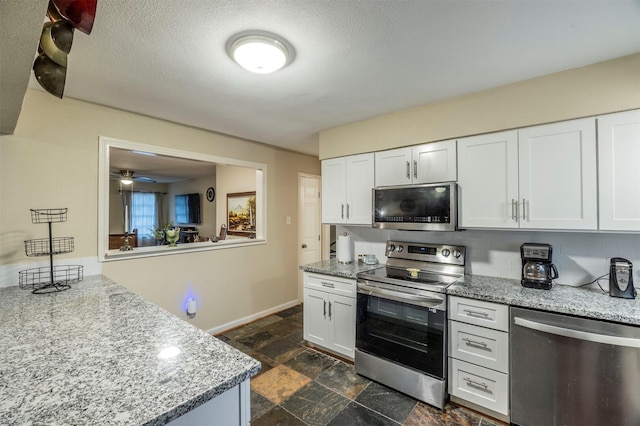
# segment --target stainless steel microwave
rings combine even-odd
[[[383,229],[415,230],[424,231],[453,231],[457,229],[457,182],[446,182],[436,184],[416,185],[373,188],[373,227]]]

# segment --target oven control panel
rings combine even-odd
[[[415,260],[438,263],[461,265],[465,265],[465,246],[459,246],[443,244],[436,244],[409,242],[388,241],[386,245],[385,255],[389,258]]]

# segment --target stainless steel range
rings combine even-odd
[[[447,393],[447,299],[445,289],[465,274],[465,246],[388,241],[386,245],[387,266],[357,274],[357,308],[355,364],[356,372],[441,409],[445,405]]]

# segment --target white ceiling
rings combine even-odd
[[[133,176],[134,180],[141,180],[153,183],[171,183],[194,179],[205,176],[215,176],[217,164],[211,162],[175,157],[170,157],[162,155],[151,155],[148,153],[134,150],[122,149],[110,147],[109,152],[109,170],[111,179],[120,179],[122,169],[133,172]]]
[[[76,32],[69,60],[65,96],[75,98],[316,155],[318,151],[318,131],[391,112],[634,53],[640,51],[640,0],[492,0],[425,0],[421,1],[345,0],[134,0],[99,0],[92,35]],[[254,28],[279,34],[295,46],[296,56],[292,64],[272,75],[257,75],[243,70],[228,57],[224,45],[236,33]],[[40,88],[32,77],[28,87]]]

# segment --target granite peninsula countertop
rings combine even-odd
[[[551,290],[540,290],[521,287],[519,280],[467,274],[446,289],[447,294],[457,296],[523,307],[635,325],[640,325],[640,299],[626,299],[614,298],[599,289],[583,288],[554,284]],[[358,272],[369,270],[385,265],[340,264],[334,259],[301,266],[304,271],[355,279]]]
[[[111,425],[155,425],[164,424],[223,393],[259,372],[259,362],[102,276],[90,276],[63,292],[39,295],[17,287],[0,288],[0,425]],[[163,359],[167,349],[175,355]]]

